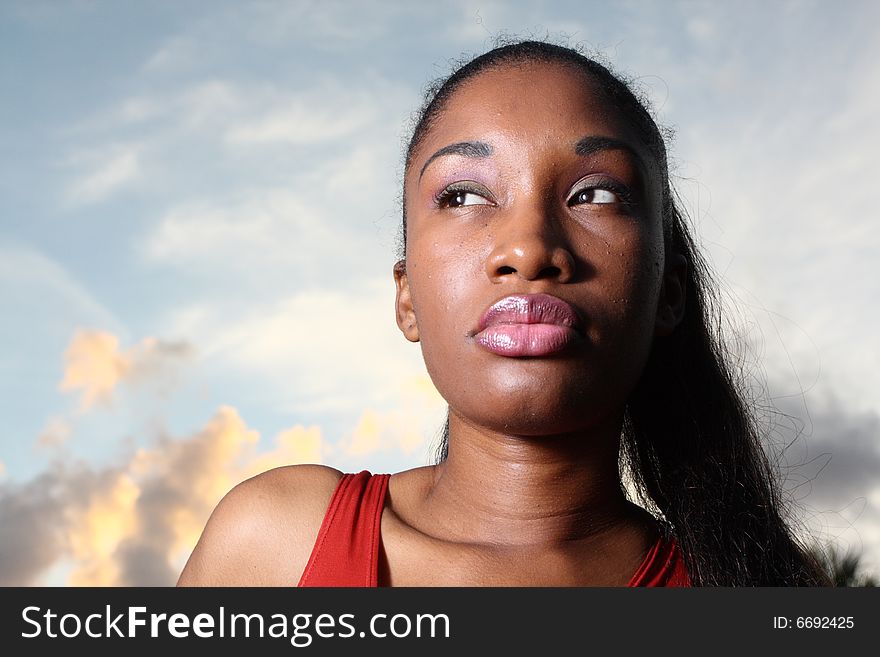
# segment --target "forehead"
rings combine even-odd
[[[414,151],[411,166],[417,171],[422,161],[439,146],[468,139],[490,140],[494,135],[510,143],[519,143],[532,147],[542,144],[570,147],[585,135],[615,137],[628,142],[640,153],[644,161],[649,162],[651,158],[629,121],[612,103],[596,78],[570,64],[537,62],[505,63],[488,69],[461,83],[451,95]]]

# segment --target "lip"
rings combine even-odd
[[[530,294],[526,295],[512,295],[502,298],[487,309],[480,318],[479,330],[474,337],[481,346],[496,354],[509,357],[535,357],[548,356],[562,351],[572,343],[582,337],[582,323],[576,311],[571,305],[559,298],[548,294]]]

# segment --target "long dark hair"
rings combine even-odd
[[[678,540],[693,585],[750,586],[826,585],[827,577],[783,519],[783,505],[775,474],[761,443],[761,431],[754,407],[747,402],[723,339],[723,315],[717,286],[709,267],[694,242],[669,179],[665,139],[644,103],[625,82],[603,65],[570,48],[539,41],[520,41],[501,46],[469,61],[428,90],[406,150],[407,170],[414,151],[461,83],[490,68],[516,62],[550,62],[577,67],[597,82],[615,108],[630,121],[663,171],[663,227],[667,254],[679,254],[687,260],[685,317],[669,337],[656,339],[641,378],[627,401],[621,440],[621,475],[630,477],[639,502],[655,512],[666,531]],[[448,417],[437,453],[438,463],[448,456]],[[406,215],[404,208],[401,240],[405,249]]]

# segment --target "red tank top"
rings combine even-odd
[[[380,523],[390,476],[386,474],[373,475],[365,470],[357,474],[345,474],[337,485],[308,562],[298,585],[302,587],[377,587],[380,537]],[[674,539],[659,537],[629,582],[629,587],[674,587],[691,586],[680,550]]]

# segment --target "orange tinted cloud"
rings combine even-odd
[[[78,391],[82,392],[81,403],[82,410],[87,410],[97,403],[109,401],[113,390],[131,368],[130,359],[119,352],[119,341],[117,337],[109,333],[97,331],[77,331],[67,349],[64,355],[65,366],[64,377],[60,384],[61,391]]]
[[[3,539],[0,543],[0,585],[39,585],[42,575],[63,562],[69,564],[67,583],[80,586],[148,586],[173,584],[217,502],[237,483],[264,470],[288,464],[320,462],[325,449],[319,427],[294,426],[279,433],[269,451],[259,452],[260,433],[248,427],[235,408],[223,405],[201,429],[185,437],[159,436],[151,447],[135,451],[125,463],[98,471],[82,464],[55,462],[49,471],[27,483],[0,488],[0,521],[3,527]]]
[[[89,410],[97,404],[110,402],[114,391],[122,382],[139,383],[149,380],[159,380],[166,376],[171,362],[191,356],[192,349],[188,344],[181,342],[166,342],[150,337],[128,350],[120,352],[119,339],[111,333],[94,330],[77,330],[64,354],[64,375],[59,387],[63,391],[77,391],[81,393],[80,407],[82,411]]]
[[[128,473],[122,470],[114,475],[106,485],[94,491],[83,506],[70,508],[67,537],[70,555],[76,563],[76,568],[69,576],[69,584],[77,586],[108,586],[116,584],[120,578],[120,569],[113,556],[121,541],[132,534],[136,527],[136,503],[141,490]]]
[[[105,492],[99,511],[113,516],[130,515],[132,523],[117,519],[114,526],[123,530],[113,536],[113,548],[102,559],[105,573],[116,573],[111,584],[131,586],[174,583],[183,561],[192,549],[211,511],[224,493],[241,480],[243,471],[251,460],[259,439],[259,433],[249,428],[234,408],[226,406],[220,408],[202,429],[183,439],[162,437],[153,448],[139,450],[125,467],[125,475],[132,481],[134,489],[116,487]],[[84,583],[77,575],[97,572],[80,570],[71,577],[71,583]],[[101,534],[87,528],[86,535],[95,540],[103,540]],[[126,504],[130,499],[132,508],[126,510]]]

